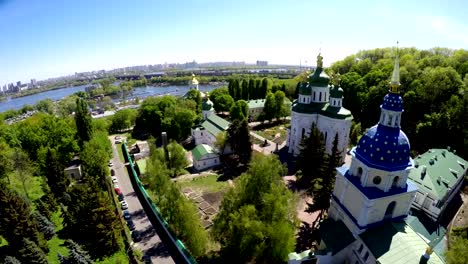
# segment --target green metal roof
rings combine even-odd
[[[192,152],[192,156],[195,160],[199,160],[204,156],[208,154],[215,154],[215,152],[211,146],[205,144],[201,144],[197,146],[190,152]]]
[[[317,67],[313,73],[308,77],[309,86],[327,87],[330,81],[330,77],[323,71],[324,69],[320,67]]]
[[[329,103],[316,103],[304,104],[294,101],[292,105],[292,111],[300,113],[313,114],[319,114],[327,116],[332,118],[339,119],[352,120],[353,118],[351,112],[347,109],[343,107],[334,107],[329,105]]]
[[[299,87],[299,94],[306,95],[311,95],[312,90],[311,85],[310,87],[308,83],[301,83]]]
[[[415,232],[425,239],[425,240],[441,258],[444,258],[444,255],[446,248],[444,239],[447,232],[447,229],[438,222],[432,221],[429,217],[419,210],[411,210],[412,214],[408,216],[405,220],[406,224],[410,226]]]
[[[410,171],[409,177],[418,187],[423,193],[430,193],[439,199],[442,200],[446,195],[456,184],[461,178],[463,178],[468,165],[468,162],[452,152],[445,149],[431,149],[425,153],[416,157],[414,160],[415,164],[415,168]],[[423,173],[425,169],[425,174]]]
[[[207,111],[212,110],[213,108],[213,102],[208,99],[206,101],[205,99],[202,103],[202,110]]]
[[[325,243],[326,248],[325,251],[327,252],[331,251],[333,255],[339,252],[346,247],[356,240],[352,234],[342,221],[336,221],[330,218],[328,218],[320,223],[319,230],[321,240]]]
[[[225,120],[214,114],[211,114],[208,118],[208,119],[204,121],[201,125],[207,131],[215,136],[216,136],[221,132],[223,132],[227,130],[230,124],[229,122]]]
[[[255,100],[250,100],[247,102],[249,109],[258,108],[263,108],[265,103],[265,99],[259,99]]]
[[[389,222],[385,224],[377,227],[371,228],[359,235],[363,241],[372,253],[381,264],[395,264],[418,263],[421,257],[425,252],[428,246],[424,239],[419,235],[408,225],[404,222]],[[436,264],[445,262],[434,252],[430,257],[428,264],[429,263]]]
[[[337,86],[333,86],[330,90],[330,97],[335,98],[342,98],[344,92],[342,88]]]

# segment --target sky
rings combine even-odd
[[[468,20],[466,16],[468,5],[465,0],[417,0],[369,1],[259,0],[191,0],[143,0],[139,1],[99,0],[0,0],[0,85],[17,81],[28,82],[33,78],[38,80],[81,72],[130,66],[167,63],[230,61],[243,61],[254,64],[256,60],[267,60],[270,64],[315,65],[317,53],[321,50],[325,66],[361,50],[394,46],[398,40],[401,47],[413,47],[427,49],[438,46],[455,49],[468,48]]]

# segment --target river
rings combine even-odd
[[[47,91],[27,96],[10,99],[0,102],[0,112],[4,112],[8,110],[16,110],[20,109],[26,105],[33,105],[42,100],[50,98],[54,101],[60,100],[67,96],[68,96],[80,91],[84,91],[87,85],[82,85],[80,86],[70,87]],[[166,86],[162,87],[147,86],[145,87],[136,87],[131,93],[127,95],[127,100],[137,97],[141,99],[150,96],[154,96],[168,94],[179,96],[184,94],[189,90],[188,86]],[[200,85],[199,90],[203,92],[211,91],[213,89],[223,85],[219,84],[217,85]],[[115,102],[119,101],[119,98],[114,98]]]

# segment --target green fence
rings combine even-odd
[[[176,263],[185,263],[196,264],[196,261],[181,241],[177,238],[167,222],[163,218],[157,206],[153,202],[146,191],[138,177],[138,176],[135,170],[134,163],[129,153],[125,141],[122,145],[122,150],[125,160],[129,164],[127,167],[129,176],[135,192],[140,201],[145,212],[160,238]]]

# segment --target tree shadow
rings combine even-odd
[[[144,251],[144,255],[146,258],[149,257],[153,256],[164,257],[169,257],[171,256],[169,252],[163,244],[162,242],[159,242],[155,244],[150,248],[149,248]]]
[[[312,246],[318,242],[319,238],[318,230],[317,232],[310,223],[302,222],[302,225],[300,226],[299,231],[297,235],[296,246],[295,251],[297,252],[301,252],[311,248]]]
[[[143,209],[139,209],[139,210],[132,212],[131,215],[133,219],[141,219],[146,217],[146,215]]]

